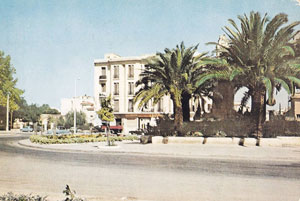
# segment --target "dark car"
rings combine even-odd
[[[92,132],[95,133],[102,132],[106,131],[100,126],[96,126],[92,128]]]

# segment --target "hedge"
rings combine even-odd
[[[89,135],[31,135],[29,140],[33,143],[46,144],[64,144],[79,143],[98,142],[103,142],[108,141],[106,137],[100,134],[98,135],[93,134]],[[111,136],[109,137],[110,141],[119,141],[128,140],[132,141],[134,140],[138,140],[140,139],[136,136]]]

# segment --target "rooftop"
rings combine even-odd
[[[151,54],[139,56],[126,57],[122,57],[116,54],[112,53],[108,54],[106,54],[104,55],[104,59],[95,59],[94,62],[95,66],[97,64],[104,64],[112,62],[113,63],[128,61],[140,61],[145,60],[150,57],[155,55],[153,54]]]

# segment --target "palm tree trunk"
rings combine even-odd
[[[263,124],[265,120],[266,110],[266,91],[263,89],[257,89],[259,90],[254,90],[252,97],[251,106],[251,114],[256,123],[255,128],[255,133],[258,139],[259,138],[263,137]]]
[[[181,94],[179,95],[180,92],[177,90],[172,93],[171,94],[171,98],[173,102],[174,110],[174,127],[177,132],[181,135],[181,133],[183,122],[183,117],[181,101]]]
[[[186,122],[190,121],[190,106],[189,101],[190,103],[191,94],[187,93],[183,93],[181,99],[182,109],[183,117],[183,121],[187,121]]]
[[[213,116],[214,116],[221,119],[225,119],[229,117],[234,113],[234,108],[233,110],[234,104],[234,86],[231,82],[227,81],[219,81],[217,86],[214,90],[213,101],[212,112]]]
[[[175,112],[176,110],[174,118],[175,130],[180,133],[178,134],[180,135],[183,123],[182,107],[177,105],[175,107]]]

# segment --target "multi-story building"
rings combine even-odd
[[[161,101],[154,106],[151,102],[145,107],[139,109],[137,105],[133,103],[134,96],[138,89],[135,84],[140,79],[140,75],[145,66],[146,60],[149,56],[131,57],[124,57],[114,54],[106,54],[103,59],[98,59],[94,60],[94,87],[95,107],[96,111],[100,109],[101,99],[111,95],[115,118],[114,124],[118,126],[121,125],[123,128],[123,134],[133,130],[144,128],[148,125],[155,125],[155,119],[163,114],[171,114],[173,110],[172,102],[168,96],[163,97]]]

